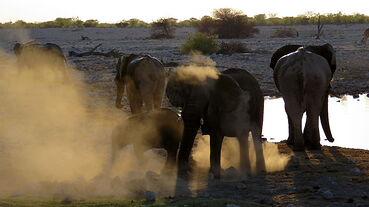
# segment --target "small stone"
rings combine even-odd
[[[208,180],[214,180],[215,178],[215,177],[213,173],[209,173],[208,176]]]
[[[237,189],[240,190],[246,189],[246,185],[242,183],[237,183],[236,186]]]
[[[146,200],[151,201],[155,201],[156,199],[156,193],[151,191],[146,191],[144,192]]]
[[[209,198],[210,196],[211,195],[207,192],[199,192],[199,197],[205,198]]]
[[[358,174],[362,171],[358,168],[357,167],[353,168],[349,171],[355,174]]]
[[[354,203],[354,199],[352,198],[350,198],[345,202],[350,203]]]
[[[226,207],[241,207],[239,205],[233,204],[227,204]]]
[[[359,98],[359,95],[358,94],[354,94],[353,97],[354,99]]]
[[[333,193],[329,190],[320,190],[319,192],[322,196],[324,198],[328,200],[333,198],[334,197]]]
[[[273,205],[274,203],[273,199],[271,198],[264,198],[259,201],[260,204]]]
[[[314,154],[313,158],[318,159],[324,159],[324,155],[319,153],[318,154]]]
[[[355,164],[356,162],[357,161],[353,158],[349,158],[348,157],[347,162],[351,164]]]

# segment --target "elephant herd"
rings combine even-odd
[[[148,55],[131,55],[118,58],[115,80],[117,91],[115,104],[117,108],[122,108],[122,98],[126,90],[131,111],[133,115],[114,128],[112,135],[112,163],[119,149],[129,144],[134,144],[137,156],[141,156],[144,151],[151,148],[164,148],[167,152],[168,156],[165,170],[177,163],[178,175],[186,178],[190,169],[189,160],[197,133],[200,128],[202,133],[210,136],[210,171],[216,178],[220,178],[221,166],[221,149],[224,136],[238,138],[240,149],[240,170],[244,173],[250,172],[251,166],[248,154],[249,134],[252,134],[256,155],[256,171],[265,171],[265,164],[261,140],[264,111],[264,97],[257,80],[246,70],[233,68],[220,72],[216,71],[199,79],[195,74],[181,75],[183,68],[174,71],[167,75],[160,60]],[[336,61],[334,49],[329,43],[322,45],[287,45],[280,48],[272,55],[270,65],[273,70],[274,81],[285,102],[285,109],[288,119],[289,130],[288,145],[292,145],[294,150],[315,149],[320,149],[319,118],[328,141],[334,142],[330,129],[328,115],[328,96],[330,88],[330,82],[336,69]],[[59,46],[50,43],[42,44],[33,43],[28,45],[15,44],[14,50],[20,65],[29,65],[35,63],[26,59],[26,52],[36,50],[40,51],[56,64],[65,63],[65,58]],[[161,108],[162,100],[165,94],[172,106],[181,108],[180,114],[170,109]],[[141,139],[135,138],[128,139],[127,135],[137,134],[142,131]],[[307,117],[305,125],[302,129],[302,117],[305,112]],[[148,125],[152,127],[146,131]]]

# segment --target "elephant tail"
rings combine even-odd
[[[330,127],[328,113],[328,92],[327,94],[324,98],[324,100],[322,110],[320,116],[321,124],[328,141],[330,142],[334,142],[334,139],[331,132]]]

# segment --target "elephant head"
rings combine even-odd
[[[306,46],[300,45],[286,45],[276,50],[276,52],[272,55],[270,65],[271,68],[274,69],[278,60],[282,57],[290,53],[295,52],[298,48],[303,47],[307,50],[323,57],[327,60],[331,69],[332,75],[332,77],[336,69],[336,57],[335,52],[332,46],[328,43],[327,43],[323,45],[310,45]]]

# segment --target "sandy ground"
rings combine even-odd
[[[220,181],[213,180],[203,188],[194,193],[196,197],[217,198],[222,197],[256,202],[261,204],[279,206],[369,206],[369,151],[333,147],[323,147],[321,152],[307,152],[294,153],[284,144],[280,142],[279,147],[281,153],[291,155],[291,160],[284,171],[259,175],[236,181],[227,179]],[[276,49],[286,44],[322,44],[327,42],[333,45],[337,53],[338,68],[332,84],[334,92],[339,95],[350,94],[369,93],[369,46],[365,48],[357,44],[364,30],[369,27],[369,24],[357,24],[355,25],[325,25],[323,37],[319,40],[314,39],[315,26],[293,26],[301,35],[297,38],[271,38],[271,33],[278,26],[261,26],[259,34],[252,38],[240,39],[251,52],[242,54],[224,55],[210,55],[220,69],[227,67],[234,67],[246,69],[256,77],[261,85],[264,95],[269,96],[278,95],[272,77],[272,71],[269,67],[269,61],[272,54]],[[20,30],[0,29],[0,48],[10,53],[13,45],[16,41],[26,41],[32,39],[42,42],[52,42],[60,45],[66,54],[70,51],[83,52],[89,50],[98,44],[103,43],[98,50],[106,52],[114,48],[125,53],[147,53],[169,62],[188,63],[189,56],[179,54],[179,47],[189,34],[194,32],[194,28],[178,28],[174,39],[166,40],[155,40],[149,39],[149,29],[145,28],[90,28],[86,29],[40,29]],[[91,87],[89,94],[91,98],[91,104],[105,106],[108,110],[114,106],[115,92],[114,80],[116,59],[103,57],[92,57],[68,57],[69,63],[84,74],[83,80]],[[81,41],[80,35],[88,36],[91,40]],[[231,176],[232,169],[224,172]],[[129,111],[128,107],[124,107],[125,111]]]

